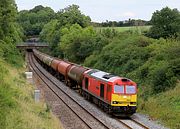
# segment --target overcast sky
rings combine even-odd
[[[150,20],[153,12],[156,10],[159,10],[167,6],[171,8],[176,8],[180,11],[180,0],[15,0],[18,7],[18,10],[31,9],[37,5],[41,5],[50,7],[56,11],[57,11],[66,7],[69,5],[75,4],[80,6],[80,11],[81,9],[82,13],[91,17],[92,21],[100,22],[108,20],[114,20],[119,21],[129,19],[129,18],[133,19],[139,19]]]

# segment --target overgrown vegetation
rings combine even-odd
[[[163,40],[165,39],[157,40],[151,39],[144,36],[141,36],[129,34],[123,34],[117,37],[120,37],[112,41],[110,44],[106,45],[100,53],[94,52],[95,53],[86,59],[84,64],[87,66],[107,71],[118,75],[127,77],[139,83],[141,88],[144,90],[142,97],[145,99],[150,95],[159,93],[168,89],[175,86],[179,78],[180,70],[179,72],[180,55],[179,50],[180,52],[180,46],[179,41],[173,40]]]
[[[34,89],[32,85],[27,84],[23,75],[24,70],[22,71],[23,62],[23,57],[16,48],[16,44],[22,40],[23,36],[22,29],[16,22],[17,12],[15,2],[14,0],[0,0],[0,129],[37,129],[35,128],[44,129],[60,129],[59,122],[51,113],[48,107],[42,103],[36,104],[32,98]]]
[[[141,98],[139,98],[139,106],[138,108],[139,112],[142,112],[150,115],[152,120],[157,119],[161,121],[161,122],[165,123],[166,126],[176,129],[179,129],[180,127],[180,121],[179,123],[180,117],[180,95],[179,97],[180,91],[180,84],[179,82],[175,88],[159,94],[152,96],[146,101],[141,100]]]

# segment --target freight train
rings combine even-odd
[[[60,80],[65,82],[67,86],[68,86],[73,89],[78,90],[81,95],[86,99],[95,103],[96,104],[105,111],[111,114],[118,116],[129,116],[136,112],[137,100],[137,84],[131,80],[127,78],[116,76],[106,72],[95,69],[92,69],[78,65],[77,64],[66,61],[60,59],[54,58],[39,51],[33,48],[33,52],[35,57],[39,63],[53,75]]]

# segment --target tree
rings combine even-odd
[[[49,7],[44,7],[40,5],[32,9],[28,11],[29,10],[24,10],[19,12],[18,19],[19,24],[23,27],[25,35],[28,36],[39,35],[39,34],[44,26],[46,24],[53,19],[54,19],[55,15],[55,12]]]
[[[79,6],[77,5],[71,5],[61,10],[57,13],[57,19],[58,19],[61,26],[68,24],[73,25],[71,24],[76,24],[76,23],[80,25],[82,27],[86,27],[91,24],[90,23],[91,20],[89,16],[85,16],[84,13],[83,15],[79,9]]]
[[[162,10],[154,12],[152,17],[151,20],[152,27],[151,27],[149,32],[148,35],[149,36],[153,38],[157,38],[157,39],[161,37],[166,38],[171,36],[175,36],[176,37],[180,31],[180,12],[176,9],[171,9],[167,7],[163,8]]]
[[[10,35],[11,31],[13,28],[11,26],[15,20],[15,19],[17,13],[16,6],[14,0],[0,0],[0,27],[1,31],[0,34],[0,38],[4,38],[2,37]]]
[[[61,38],[63,35],[63,33],[61,33],[61,29],[65,28],[69,28],[70,26],[74,24],[78,24],[80,27],[84,28],[90,25],[90,23],[91,19],[80,12],[82,11],[79,10],[79,6],[75,5],[71,5],[63,9],[56,13],[55,20],[52,20],[44,26],[40,34],[41,40],[47,42],[49,42],[51,51],[51,53],[53,56],[57,56],[62,58],[62,51],[58,48],[58,44],[60,43]]]
[[[23,35],[22,35],[21,31],[22,31],[20,26],[16,23],[17,9],[16,5],[14,0],[0,0],[0,58],[5,60],[9,63],[15,65],[20,63],[19,57],[16,55],[19,55],[18,51],[15,46],[16,43],[20,42]]]
[[[61,50],[63,50],[65,58],[67,58],[72,61],[75,62],[82,63],[87,56],[91,55],[93,51],[97,48],[98,43],[96,42],[97,36],[96,32],[94,31],[92,27],[89,27],[83,28],[79,25],[77,24],[75,24],[69,27],[66,27],[61,30],[61,36],[62,34],[61,41],[59,44]]]

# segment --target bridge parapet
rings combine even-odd
[[[18,47],[16,48],[27,50],[37,49],[42,48],[47,48],[50,46],[46,43],[36,42],[31,43],[33,42],[23,42],[25,43],[21,43],[15,46]]]

